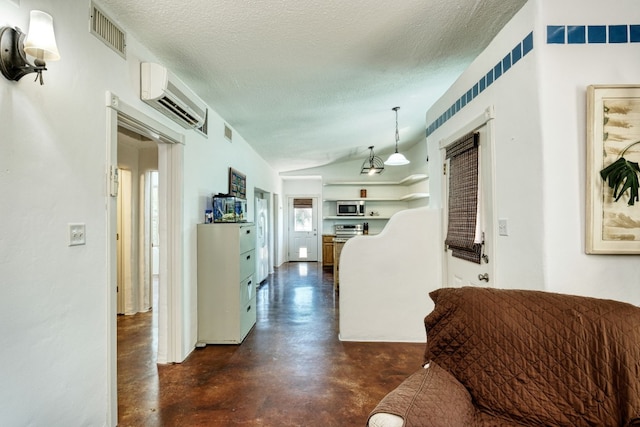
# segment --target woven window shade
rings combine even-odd
[[[452,251],[452,256],[479,264],[481,259],[482,247],[481,243],[475,243],[478,202],[478,156],[479,134],[472,132],[459,139],[446,148],[446,158],[450,160],[449,187],[448,220],[448,228],[445,243]]]
[[[312,208],[312,199],[310,198],[294,198],[293,203],[294,208]]]

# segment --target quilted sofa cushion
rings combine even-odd
[[[402,384],[382,399],[370,415],[368,426],[373,427],[380,425],[397,425],[398,422],[375,423],[374,415],[379,414],[392,414],[402,418],[400,425],[408,426],[434,427],[472,426],[475,411],[468,392],[452,375],[440,367],[433,361],[427,367],[419,370],[406,379]]]
[[[438,289],[429,294],[435,303],[434,311],[425,318],[427,333],[426,361],[433,361],[453,375],[468,391],[477,410],[476,425],[483,425],[482,420],[497,418],[531,426],[629,426],[640,420],[640,308],[620,302],[537,291],[488,289],[467,287]]]

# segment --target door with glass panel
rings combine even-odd
[[[318,261],[318,214],[317,210],[318,202],[318,197],[289,197],[289,204],[289,261]]]

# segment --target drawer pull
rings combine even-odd
[[[249,306],[248,306],[246,311],[249,312],[250,312],[251,308],[250,304]]]
[[[250,255],[247,255],[246,259],[248,260],[252,257]]]
[[[247,284],[247,286],[251,286],[252,282],[251,279]]]
[[[250,234],[251,230],[249,228],[247,231],[246,229],[246,234]]]

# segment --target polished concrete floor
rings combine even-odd
[[[275,271],[257,291],[257,323],[241,345],[211,345],[193,351],[182,364],[157,365],[155,359],[157,316],[152,312],[118,317],[118,398],[119,426],[337,426],[365,426],[368,415],[380,399],[420,366],[424,349],[424,344],[398,343],[365,343],[341,342],[338,338],[339,327],[338,296],[333,291],[331,271],[323,270],[317,263],[287,263]]]

